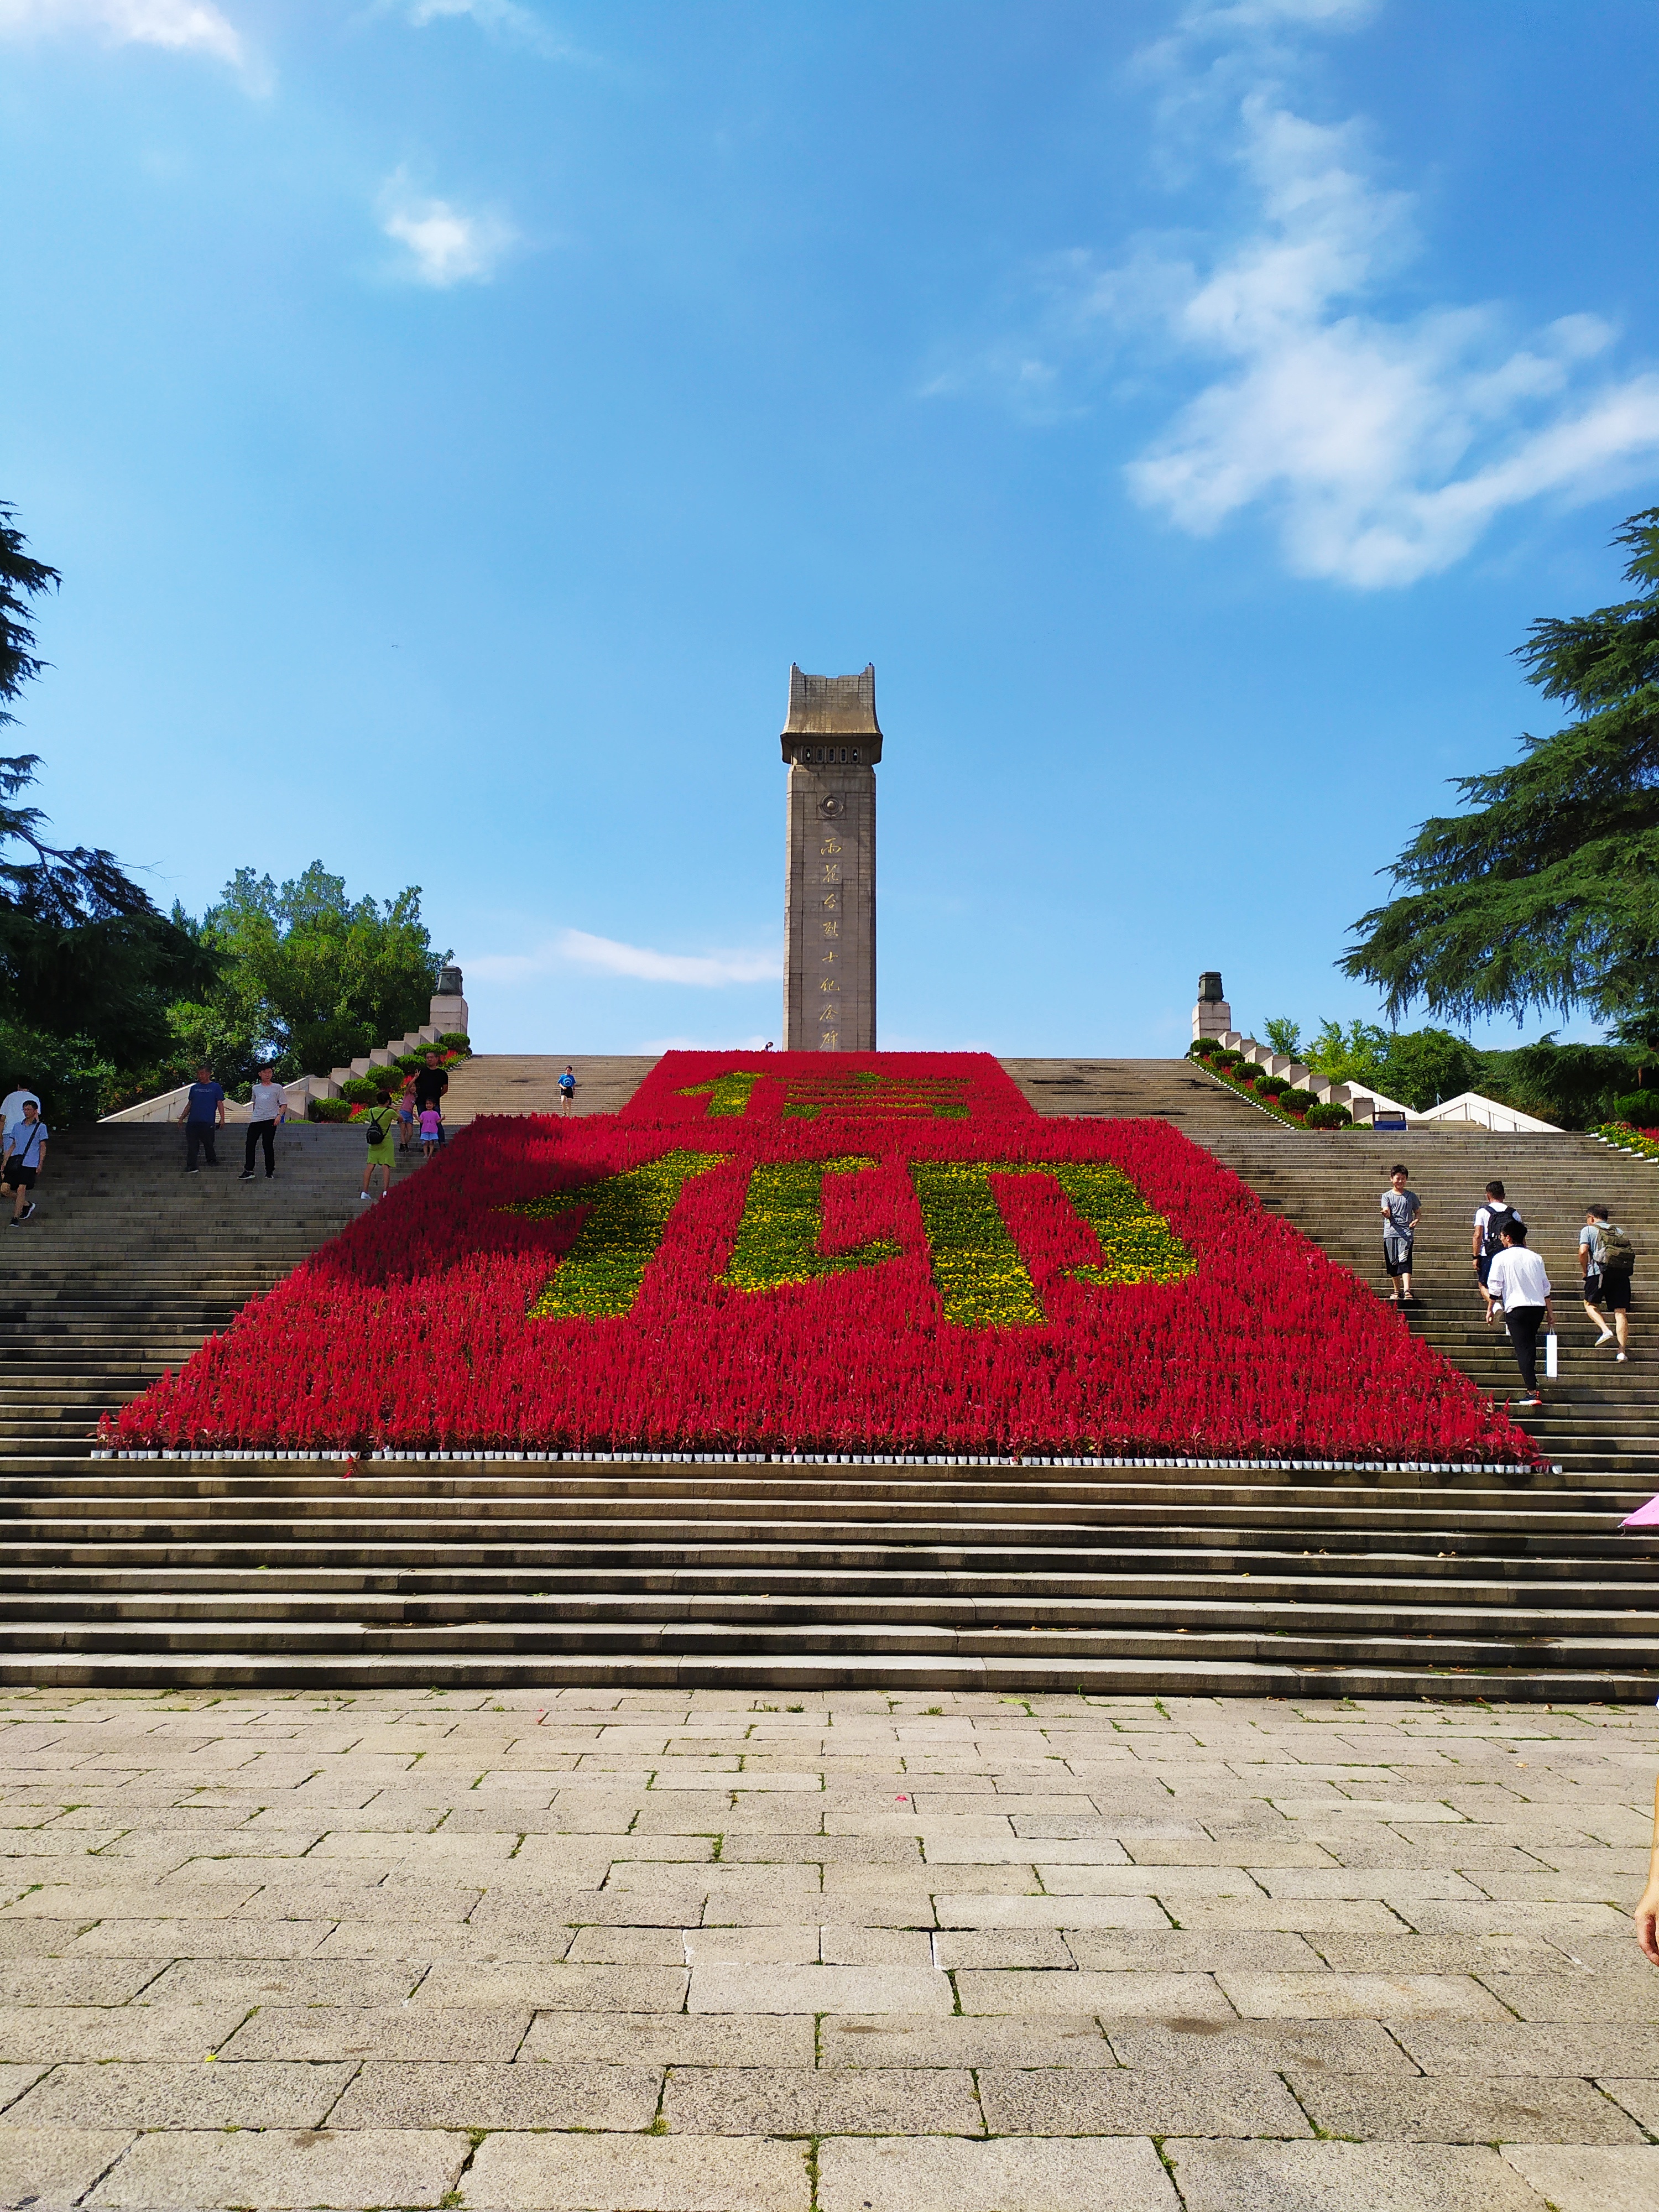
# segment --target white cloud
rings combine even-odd
[[[781,980],[781,956],[776,951],[741,951],[692,955],[666,953],[568,928],[528,953],[476,957],[468,960],[467,974],[493,982],[518,983],[571,967],[641,981],[708,988]]]
[[[550,59],[579,59],[578,50],[556,35],[539,15],[517,0],[408,0],[404,10],[407,21],[420,29],[441,21],[467,19],[482,29]]]
[[[1282,86],[1305,33],[1357,28],[1371,12],[1369,0],[1238,0],[1188,7],[1170,35],[1139,56],[1139,74],[1156,93],[1152,159],[1178,186],[1201,188],[1209,204],[1237,205],[1236,191],[1216,189],[1218,157],[1243,185],[1243,214],[1227,236],[1142,239],[1108,262],[1080,250],[1054,255],[1034,276],[1043,304],[1036,320],[923,386],[928,393],[989,386],[1029,422],[1058,423],[1099,403],[1099,376],[1110,368],[1118,400],[1199,383],[1124,473],[1132,496],[1191,535],[1210,535],[1249,511],[1269,519],[1291,571],[1367,588],[1403,586],[1450,567],[1503,513],[1544,497],[1571,504],[1650,477],[1659,469],[1659,374],[1613,372],[1608,360],[1618,333],[1594,314],[1571,314],[1522,337],[1500,305],[1455,303],[1392,311],[1389,288],[1417,252],[1412,198],[1380,183],[1363,122],[1322,125],[1296,112]]]
[[[404,272],[417,282],[442,289],[461,283],[489,281],[501,258],[516,241],[517,234],[505,218],[492,211],[468,213],[445,200],[413,194],[404,173],[399,170],[383,186],[379,206],[383,233],[408,248],[410,258]]]
[[[15,35],[91,30],[100,33],[109,44],[139,44],[207,53],[240,68],[245,61],[244,44],[234,27],[210,0],[0,0],[0,34]]]
[[[1588,381],[1586,372],[1616,335],[1594,316],[1562,318],[1520,347],[1505,348],[1495,308],[1438,308],[1393,320],[1368,310],[1368,298],[1408,253],[1408,202],[1376,186],[1367,173],[1357,129],[1314,125],[1258,91],[1243,102],[1241,160],[1258,198],[1259,226],[1206,271],[1166,266],[1165,328],[1181,350],[1228,364],[1126,472],[1133,495],[1193,534],[1207,534],[1251,506],[1273,514],[1291,570],[1368,587],[1405,584],[1450,566],[1502,511],[1546,495],[1583,499],[1659,460],[1659,376]],[[1095,295],[1108,315],[1127,291],[1121,272],[1108,272]]]

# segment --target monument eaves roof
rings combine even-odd
[[[782,736],[881,736],[875,705],[875,670],[872,663],[858,673],[838,676],[810,675],[791,664],[788,716]]]

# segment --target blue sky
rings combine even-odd
[[[1611,530],[1659,494],[1659,18],[1646,0],[1070,4],[1070,0],[556,6],[532,0],[0,0],[0,492],[64,586],[40,624],[50,661],[13,741],[45,755],[44,800],[67,838],[105,843],[198,912],[241,864],[287,877],[319,856],[361,891],[422,884],[434,934],[462,961],[480,1045],[562,1054],[777,1036],[787,671],[878,668],[882,1043],[1094,1054],[1181,1049],[1199,969],[1220,966],[1239,1020],[1375,1014],[1331,964],[1413,823],[1553,717],[1507,658],[1530,620],[1620,597]]]

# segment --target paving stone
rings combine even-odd
[[[939,1927],[973,1929],[1004,1928],[1128,1929],[1167,1933],[1170,1920],[1153,1898],[1137,1896],[1110,1897],[945,1893],[933,1900]]]
[[[985,2130],[970,2073],[961,2069],[675,2069],[668,2077],[664,2096],[664,2113],[672,2130],[691,2134],[758,2136],[927,2134],[983,2135]]]
[[[1604,2074],[1638,2072],[1659,2076],[1659,2029],[1641,2025],[1534,2022],[1413,2021],[1397,2023],[1393,2032],[1409,2056],[1426,2074],[1478,2074],[1598,2076]]]
[[[73,2128],[199,2129],[232,2126],[310,2129],[320,2126],[352,2074],[351,2061],[302,2064],[198,2061],[193,2064],[156,2061],[60,2065],[14,2108],[8,2117],[20,2124]]]
[[[1176,2212],[1177,2198],[1150,2142],[1011,2138],[981,2144],[936,2138],[838,2139],[825,2142],[820,2148],[818,2202],[822,2212],[1076,2212],[1080,2204],[1107,2212]]]
[[[1595,2085],[1612,2097],[1651,2135],[1659,2135],[1659,2078],[1601,2077]]]
[[[584,1926],[575,1929],[564,1957],[569,1964],[630,1965],[678,1966],[684,1965],[686,1957],[684,1932],[678,1929],[624,1926],[609,1927]]]
[[[1507,2145],[1502,2156],[1558,2212],[1650,2212],[1659,2199],[1659,2146],[1636,2148],[1553,2148],[1543,2145]]]
[[[1546,2212],[1541,2201],[1493,2149],[1388,2142],[1234,2143],[1197,2142],[1171,2136],[1164,2144],[1188,2212]]]
[[[806,2212],[811,2193],[803,2146],[787,2142],[684,2135],[650,2137],[502,2133],[486,2137],[467,2172],[463,2199],[467,2212]]]
[[[659,2068],[600,2064],[568,2066],[463,2062],[370,2063],[364,2063],[328,2118],[331,2128],[455,2129],[588,2129],[641,2130],[649,2126],[657,2110],[663,2075]]]
[[[1058,1929],[1023,1930],[945,1930],[933,1938],[933,1958],[941,1969],[1028,1969],[1036,1967],[1066,1970],[1079,1962]]]
[[[266,2007],[253,2014],[225,2046],[225,2055],[240,2060],[259,2058],[313,2060],[337,2057],[386,2059],[511,2059],[523,2039],[532,2016],[529,2005],[441,2007],[408,2005],[395,2008]]]
[[[1289,2084],[1323,2131],[1334,2136],[1453,2143],[1509,2142],[1604,2144],[1638,2142],[1643,2137],[1632,2121],[1588,2082],[1573,2078],[1482,2076],[1466,2082],[1439,2077],[1419,2081],[1291,2074]]]
[[[419,1985],[414,2006],[462,2007],[479,2003],[520,2005],[534,2009],[648,2011],[677,2009],[684,2001],[688,1978],[686,1969],[633,1966],[439,1964],[434,1966]]]
[[[1034,2018],[983,2016],[919,2019],[900,2015],[825,2018],[819,2025],[821,2063],[827,2067],[893,2068],[1006,2066],[1115,2067],[1119,2062],[1092,2016],[1079,2014]]]
[[[1194,2021],[1173,2024],[1109,2022],[1109,2037],[1113,2051],[1125,2067],[1216,2074],[1280,2072],[1289,2069],[1415,2077],[1417,2071],[1394,2037],[1377,2022],[1365,2020],[1237,2021],[1224,2027]]]
[[[1285,1931],[1235,1932],[1224,1929],[1168,1929],[1162,1933],[1067,1928],[1063,1940],[1078,1966],[1109,1971],[1216,1972],[1219,1971],[1274,1972],[1319,1970],[1322,1961],[1307,1938]]]
[[[1216,1979],[1242,2015],[1258,2018],[1362,2016],[1389,2020],[1445,2016],[1502,2020],[1504,2011],[1490,1993],[1467,1976],[1347,1974],[1332,1971],[1321,1973],[1260,1974],[1223,1972]]]
[[[291,1959],[310,1955],[330,1936],[336,1924],[331,1920],[299,1918],[206,1920],[157,1917],[143,1919],[112,1918],[74,1933],[72,1955],[111,1956],[125,1960],[225,1959]]]
[[[1659,1975],[1633,1955],[1631,1966],[1622,1972],[1574,1972],[1570,1975],[1488,1972],[1481,1977],[1497,1997],[1524,2019],[1558,2021],[1616,2020],[1646,2024],[1659,2024]]]
[[[953,2008],[951,1982],[934,1968],[901,1965],[890,1968],[873,1966],[714,1965],[694,1969],[687,2003],[691,2013],[821,2013],[839,2012],[951,2013]]]
[[[0,2063],[0,2112],[11,2107],[24,2093],[48,2070],[47,2063],[37,2061],[33,2063]]]
[[[1302,2109],[1279,2081],[1264,2068],[1231,2074],[1205,2067],[1182,2069],[1012,2072],[983,2068],[978,2077],[987,2124],[994,2135],[1150,2136],[1202,2131],[1210,2136],[1303,2137],[1313,2132]]]
[[[33,2212],[67,2212],[101,2173],[118,2159],[132,2141],[131,2130],[74,2130],[13,2125],[0,2123],[0,2206],[28,2205]]]
[[[258,2205],[260,2212],[301,2212],[301,2208],[435,2207],[457,2179],[469,2148],[465,2135],[386,2130],[323,2131],[246,2130],[236,2133],[185,2131],[143,2135],[85,2201],[92,2208],[121,2208],[124,2212],[197,2212],[197,2208]]]
[[[425,1969],[416,1963],[374,1966],[353,1960],[313,1958],[264,1963],[216,1960],[179,1960],[162,1969],[143,1991],[146,2002],[162,2002],[314,2005],[383,2005],[398,2002],[412,1992]],[[153,1962],[143,1970],[155,1972]]]
[[[544,2013],[534,2019],[520,2059],[559,2064],[594,2063],[641,2066],[811,2066],[815,2062],[813,2022],[810,2017],[768,2014],[649,2014]]]
[[[157,1962],[79,1957],[71,1959],[42,1958],[11,1961],[0,1969],[0,2008],[64,2005],[104,2006],[122,2004],[155,1981],[161,1969]],[[150,2002],[158,2001],[159,1992],[150,1989]]]
[[[1081,1970],[1069,1973],[964,1971],[955,1977],[963,2013],[1091,2013],[1103,2018],[1181,2018],[1231,2023],[1236,2012],[1210,1976],[1200,1974],[1105,1973]]]
[[[201,2059],[220,2047],[245,2019],[246,2008],[234,2005],[207,2005],[12,2008],[0,2013],[0,2054],[10,2060]]]

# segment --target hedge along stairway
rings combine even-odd
[[[1655,1695],[1653,1540],[1619,1534],[1617,1522],[1650,1486],[1587,1462],[1567,1474],[1360,1477],[1283,1470],[511,1462],[91,1462],[83,1456],[90,1410],[125,1398],[355,1211],[362,1139],[344,1128],[290,1131],[277,1185],[179,1176],[176,1136],[131,1129],[70,1139],[53,1158],[40,1223],[14,1233],[6,1380],[9,1457],[0,1498],[10,1535],[0,1568],[0,1679],[103,1686],[489,1686],[507,1682],[973,1687],[1595,1698]],[[1020,1063],[1013,1070],[1046,1110],[1167,1114],[1327,1242],[1356,1224],[1352,1258],[1369,1261],[1379,1177],[1368,1139],[1285,1132],[1182,1063]],[[1437,1135],[1408,1152],[1425,1183],[1431,1159],[1466,1141]],[[1573,1141],[1617,1205],[1607,1155]],[[1465,1349],[1490,1364],[1506,1355],[1481,1332]],[[1431,1197],[1425,1260],[1448,1205]]]

